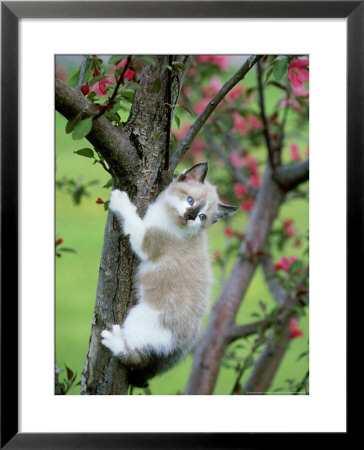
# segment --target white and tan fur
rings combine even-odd
[[[209,303],[212,274],[208,251],[207,240],[204,230],[222,217],[235,211],[235,207],[221,204],[215,186],[204,180],[207,170],[207,163],[202,163],[182,172],[149,207],[143,219],[140,218],[126,193],[115,189],[111,194],[109,208],[121,221],[124,234],[129,234],[132,249],[141,261],[136,274],[137,304],[130,309],[123,325],[113,325],[112,330],[102,332],[103,343],[130,368],[129,378],[131,383],[137,386],[146,386],[146,380],[168,369],[193,348],[200,331],[201,320]]]

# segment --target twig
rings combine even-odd
[[[119,88],[121,84],[123,84],[124,80],[124,76],[130,65],[132,59],[132,55],[129,55],[122,71],[119,77],[114,90],[111,96],[108,100],[102,107],[99,113],[94,116],[94,119],[96,119],[103,115],[107,109],[112,103],[117,94]]]
[[[241,81],[254,65],[261,59],[262,55],[256,55],[250,57],[226,83],[222,87],[210,101],[208,104],[192,125],[184,139],[174,153],[170,165],[172,170],[174,170],[179,162],[190,147],[193,140],[207,120],[222,100],[233,87],[240,81]]]
[[[207,126],[203,128],[203,132],[206,140],[208,144],[217,155],[222,159],[224,163],[229,169],[238,182],[241,182],[247,189],[252,196],[256,198],[257,190],[252,187],[249,183],[247,178],[245,177],[243,173],[236,169],[231,162],[230,158],[226,154],[217,142],[215,138]],[[192,104],[184,93],[181,94],[183,100],[190,110],[192,112],[197,115],[194,109]]]
[[[294,395],[298,395],[302,388],[305,388],[306,393],[307,393],[307,389],[306,389],[308,377],[309,377],[309,372],[308,370],[303,379],[297,389],[293,394]]]
[[[265,338],[261,337],[258,337],[260,338],[257,338],[250,352],[247,357],[246,357],[243,365],[240,371],[239,372],[233,387],[231,394],[232,395],[240,393],[240,381],[246,369],[249,367],[251,359],[252,359],[254,354],[259,347],[261,345],[265,342]]]
[[[232,325],[228,334],[228,341],[229,343],[233,342],[238,339],[247,337],[252,335],[256,333],[260,330],[263,332],[267,330],[272,324],[270,320],[262,320],[243,325]]]
[[[259,60],[257,64],[258,85],[259,99],[260,109],[263,126],[264,135],[267,147],[270,165],[273,171],[274,172],[277,165],[274,146],[273,146],[269,130],[268,122],[265,109],[264,93],[263,89],[262,74],[262,69]]]
[[[83,82],[85,70],[88,58],[88,55],[84,55],[83,58],[81,66],[79,78],[78,83],[78,89],[81,89]]]
[[[274,269],[271,255],[268,244],[264,252],[265,256],[262,259],[262,267],[265,277],[267,283],[273,298],[274,298],[277,303],[284,304],[286,291],[280,285],[278,279],[271,278],[275,273]]]

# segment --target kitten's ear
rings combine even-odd
[[[218,205],[218,209],[217,210],[213,215],[212,220],[212,224],[216,222],[226,216],[232,214],[237,211],[238,208],[234,206],[224,204],[220,202]]]
[[[208,167],[208,166],[207,162],[203,163],[200,163],[194,166],[193,167],[182,172],[176,177],[175,181],[179,182],[183,181],[185,182],[194,181],[198,182],[203,183],[207,173]]]

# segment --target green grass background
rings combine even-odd
[[[97,179],[99,184],[88,187],[89,197],[84,197],[80,205],[75,206],[70,195],[56,190],[56,229],[57,237],[62,237],[64,246],[74,248],[77,253],[63,253],[61,258],[56,258],[56,362],[62,368],[65,364],[78,374],[78,381],[83,368],[88,346],[98,278],[98,271],[102,247],[106,213],[103,207],[95,202],[98,197],[107,200],[111,190],[102,187],[110,178],[99,164],[93,165],[92,160],[76,155],[74,151],[91,145],[86,141],[75,141],[64,132],[66,120],[56,112],[55,120],[56,128],[56,179],[66,176],[77,178],[85,182]],[[286,380],[293,379],[299,382],[304,376],[308,368],[308,358],[304,357],[297,361],[298,356],[308,350],[308,314],[300,318],[299,326],[304,332],[304,337],[291,340],[288,350],[277,372],[270,390],[281,389],[283,393],[289,389]],[[237,317],[237,324],[243,324],[256,320],[251,314],[260,312],[258,301],[263,300],[270,310],[275,304],[265,282],[261,269],[258,269],[250,285]],[[182,393],[185,387],[192,364],[192,356],[188,358],[164,375],[151,380],[150,387],[153,394],[166,395]],[[308,202],[303,199],[287,202],[280,210],[280,219],[294,218],[296,227],[299,232],[306,232],[308,228]],[[236,372],[231,369],[221,368],[214,394],[222,395],[229,394],[236,378]],[[218,249],[223,249],[228,240],[223,233],[223,224],[215,224],[208,232],[211,256]],[[232,228],[245,230],[248,220],[247,214],[240,212],[233,219]],[[285,256],[292,254],[300,255],[302,250],[288,246]],[[218,281],[214,285],[212,304],[217,297],[220,289]],[[215,280],[220,279],[220,268],[214,264]],[[74,386],[68,394],[79,395],[79,386]],[[135,389],[134,394],[143,394],[143,390]],[[243,358],[245,349],[237,351]],[[273,248],[278,259],[280,254]],[[275,103],[274,94],[270,102]],[[248,370],[243,380],[250,374]],[[228,267],[231,269],[233,260]],[[64,377],[64,371],[60,378]]]

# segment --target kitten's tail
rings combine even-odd
[[[152,352],[149,352],[148,365],[141,367],[129,367],[128,372],[128,380],[131,385],[135,387],[145,388],[149,386],[148,381],[150,379],[157,375],[164,373],[176,364],[180,360],[186,355],[186,351],[179,350],[175,350],[174,352],[167,355],[163,355]]]

